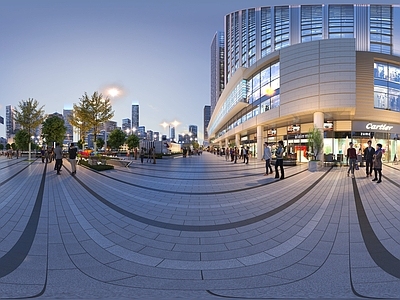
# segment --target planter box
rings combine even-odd
[[[308,164],[308,169],[311,173],[312,172],[322,171],[324,167],[324,165],[322,161],[309,161]]]

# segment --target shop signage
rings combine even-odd
[[[368,123],[365,128],[371,130],[375,130],[390,131],[393,127],[394,126],[389,126],[386,124],[378,124]]]
[[[381,132],[394,133],[399,134],[400,132],[400,125],[394,124],[390,124],[383,122],[369,122],[357,121],[353,121],[352,126],[352,131],[365,132]]]

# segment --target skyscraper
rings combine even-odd
[[[217,31],[214,36],[211,47],[211,113],[213,112],[220,96],[224,88],[225,83],[224,74],[224,33],[220,31]]]
[[[207,143],[208,141],[208,134],[207,129],[211,116],[211,106],[206,105],[205,107],[204,105],[203,118],[203,123],[204,141],[205,142]]]
[[[137,129],[139,128],[139,105],[137,104],[132,104],[132,119],[131,126]]]
[[[71,123],[69,121],[70,116],[72,116],[73,111],[69,109],[65,109],[63,110],[64,126],[67,128],[64,139],[64,144],[68,144],[72,142],[73,140],[73,127]]]
[[[170,139],[173,140],[175,139],[175,127],[171,127],[170,130]]]
[[[127,118],[123,119],[122,120],[122,129],[124,132],[128,132],[131,133],[129,132],[131,129],[131,119]]]
[[[400,133],[400,6],[387,4],[334,4],[264,6],[238,10],[224,16],[224,39],[225,85],[212,114],[208,128],[209,139],[218,147],[247,145],[255,158],[262,159],[265,141],[274,144],[282,140],[289,153],[294,153],[293,159],[302,162],[307,162],[307,133],[317,128],[324,139],[323,146],[317,158],[331,160],[332,156],[339,161],[345,160],[344,153],[350,139],[358,150],[367,147],[368,140],[372,137],[385,147],[386,161],[393,161],[400,149],[397,137]],[[325,158],[324,154],[332,154]]]
[[[10,105],[9,105],[7,106],[6,107],[6,138],[7,140],[11,138],[15,132],[16,126],[15,127],[14,114],[14,107]]]
[[[197,138],[198,130],[198,129],[197,125],[189,125],[189,132],[191,133],[191,137],[194,139],[195,138]]]

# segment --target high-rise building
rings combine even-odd
[[[203,116],[203,126],[204,138],[204,142],[208,143],[208,133],[207,129],[211,116],[211,106],[206,105],[205,107],[204,105]]]
[[[220,96],[223,90],[225,85],[224,72],[224,32],[220,31],[216,32],[212,41],[211,48],[211,112],[213,112]]]
[[[13,106],[9,105],[7,106],[6,107],[6,139],[8,140],[12,138],[15,132],[16,126],[14,118],[14,112],[15,108]]]
[[[170,139],[173,140],[175,139],[175,135],[176,135],[175,131],[175,127],[171,127],[170,130]]]
[[[147,138],[147,136],[145,126],[138,126],[138,128],[137,133],[139,138],[142,139]]]
[[[126,132],[130,133],[131,127],[132,129],[131,123],[131,119],[127,118],[123,119],[122,120],[122,129],[125,133]]]
[[[191,133],[191,137],[193,138],[197,138],[198,136],[198,129],[197,125],[189,125],[189,132]]]
[[[396,141],[400,133],[400,7],[396,4],[363,4],[267,5],[262,7],[243,9],[227,14],[224,18],[224,39],[225,87],[211,116],[208,128],[209,139],[218,147],[232,145],[249,147],[253,155],[260,159],[264,149],[263,144],[267,141],[273,146],[279,141],[283,141],[288,158],[302,162],[308,162],[307,152],[308,132],[317,128],[324,137],[323,148],[319,152],[318,159],[343,161],[350,140],[357,149],[365,149],[370,138],[384,146],[385,160],[392,161],[400,151],[400,144]]]
[[[160,139],[160,132],[155,132],[154,131],[153,136],[154,141],[159,141]]]
[[[146,137],[147,140],[152,141],[153,141],[154,134],[152,130],[147,130]]]
[[[63,143],[66,144],[73,142],[73,127],[69,120],[73,113],[73,110],[69,109],[64,109],[63,112],[64,125],[66,128],[67,129],[65,134],[64,141]]]
[[[139,105],[137,104],[132,104],[132,115],[131,124],[132,128],[134,128],[138,129],[139,127]]]

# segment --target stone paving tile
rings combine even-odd
[[[157,165],[134,163],[130,169],[119,167],[103,176],[78,166],[77,181],[64,168],[61,176],[55,176],[52,165],[48,166],[43,197],[42,211],[32,249],[42,260],[36,268],[48,271],[48,282],[42,298],[130,298],[134,292],[140,298],[170,295],[174,298],[196,296],[206,299],[213,297],[212,293],[229,297],[323,297],[355,298],[351,285],[363,296],[379,296],[380,286],[387,288],[381,294],[391,298],[398,295],[400,279],[387,274],[372,260],[361,233],[362,225],[358,223],[360,211],[356,204],[356,188],[359,192],[369,223],[384,246],[395,255],[399,254],[399,246],[400,203],[398,197],[399,187],[386,180],[378,188],[357,175],[355,181],[347,177],[345,168],[334,168],[329,172],[303,172],[305,165],[287,168],[285,181],[263,178],[264,163],[252,160],[249,166],[229,164],[222,158],[205,153],[202,157],[158,161]],[[8,201],[0,200],[0,243],[3,255],[10,250],[24,229],[31,214],[44,167],[40,162],[34,164],[3,186],[10,196]],[[298,200],[269,216],[257,220],[257,216],[278,208],[291,199]],[[9,275],[0,277],[1,291],[6,280],[8,286],[15,284],[16,278]],[[400,171],[385,168],[385,173],[393,179],[400,178]],[[9,174],[22,170],[22,163],[5,168]],[[36,295],[39,288],[32,283],[32,289],[25,294]],[[28,182],[18,193],[15,189],[21,180]],[[191,229],[190,225],[205,226],[206,230]],[[14,273],[24,272],[24,262]],[[306,189],[310,189],[303,197],[295,198]],[[168,229],[169,224],[176,224],[176,229]],[[212,192],[203,195],[185,193]],[[113,209],[113,205],[121,209],[122,213]],[[369,287],[366,283],[367,279],[373,282]]]

